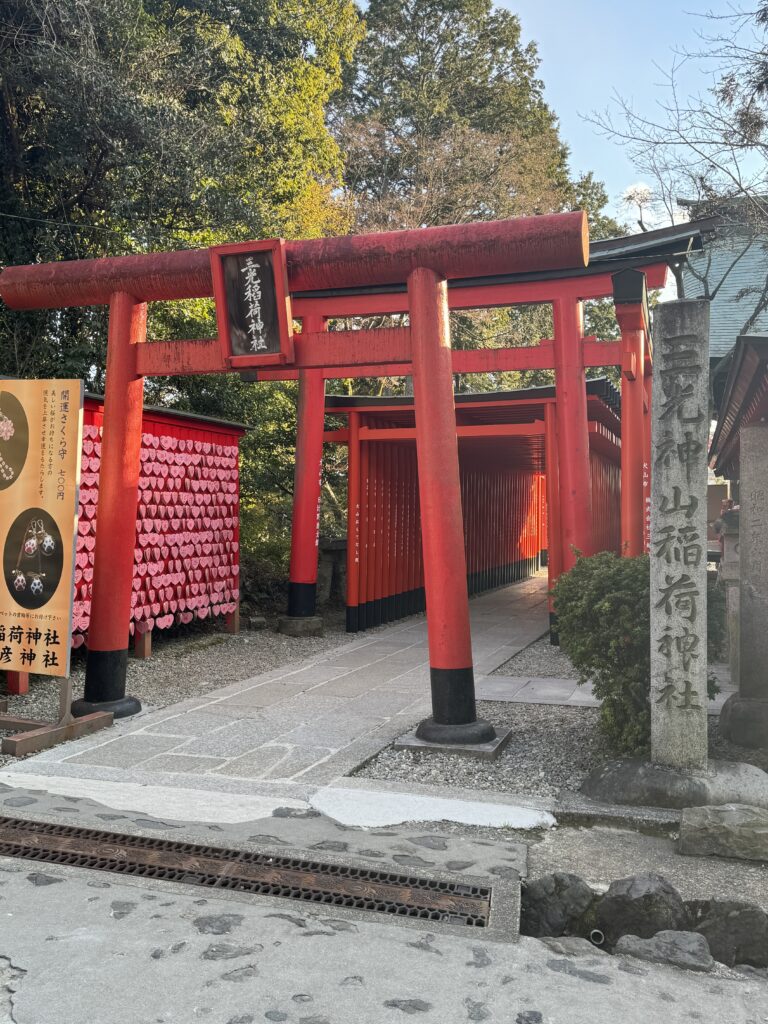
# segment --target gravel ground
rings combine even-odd
[[[562,789],[577,791],[588,773],[604,760],[612,756],[598,730],[599,714],[598,709],[500,702],[478,702],[478,715],[488,719],[497,727],[513,727],[513,738],[496,761],[487,762],[446,754],[426,754],[410,751],[394,751],[390,746],[353,774],[376,779],[412,781],[417,783],[555,797]],[[768,771],[768,752],[737,747],[719,738],[717,718],[709,718],[710,756],[714,758],[746,762]]]
[[[304,660],[350,642],[353,638],[345,632],[343,619],[337,612],[325,616],[325,636],[318,638],[290,638],[269,629],[231,635],[216,631],[215,625],[202,624],[175,635],[160,633],[153,637],[153,654],[147,661],[129,659],[127,692],[139,698],[145,707],[161,708],[188,698],[199,696],[236,681],[247,679],[279,667]],[[31,676],[29,694],[8,697],[8,711],[15,715],[53,721],[58,716],[58,688],[54,680],[44,676]],[[73,653],[71,677],[73,698],[82,697],[85,671],[85,657],[81,650]],[[0,766],[18,759],[6,755],[0,755]],[[366,632],[366,637],[379,631],[374,629]],[[0,693],[4,693],[4,682],[0,687]]]
[[[385,750],[355,774],[378,779],[400,779],[404,781],[554,797],[562,788],[576,791],[589,771],[608,756],[597,728],[599,713],[596,709],[494,702],[478,702],[478,714],[498,727],[512,727],[514,731],[511,741],[495,762],[487,762],[445,754]]]
[[[492,672],[491,675],[539,678],[577,679],[578,675],[566,654],[558,647],[550,643],[548,634],[528,646]]]

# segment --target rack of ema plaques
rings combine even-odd
[[[130,626],[137,652],[148,655],[151,630],[163,630],[179,624],[223,616],[230,627],[236,620],[239,598],[239,491],[238,442],[244,431],[238,425],[146,409],[144,413],[141,452],[141,469],[131,602],[132,614]],[[73,648],[86,644],[90,617],[94,553],[96,536],[103,402],[90,396],[85,403],[79,519],[74,580]]]

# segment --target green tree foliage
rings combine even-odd
[[[325,123],[325,108],[360,35],[360,22],[352,0],[56,0],[5,0],[0,17],[0,265],[195,247],[251,237],[309,237],[346,230],[346,214],[336,195],[342,177],[339,149]],[[242,443],[244,548],[284,561],[289,526],[295,419],[295,385],[246,385],[231,377],[148,379],[145,401],[242,421],[255,428]],[[104,388],[106,310],[80,309],[21,314],[0,310],[0,372],[13,376],[82,376],[93,391]],[[150,306],[149,338],[207,337],[216,333],[212,302],[196,301]]]
[[[0,30],[0,264],[99,256],[203,245],[225,238],[318,235],[340,227],[340,210],[332,195],[339,182],[339,151],[324,122],[324,109],[358,38],[358,18],[350,0],[116,0],[5,0]],[[97,388],[103,383],[104,313],[72,311],[21,317],[4,312],[0,328],[0,368],[7,373],[39,376],[65,372],[84,376]]]
[[[536,45],[523,40],[519,18],[488,0],[371,0],[365,12],[366,33],[346,74],[345,88],[333,102],[332,126],[345,154],[345,182],[356,230],[385,230],[547,213],[579,208],[588,210],[593,238],[622,233],[619,226],[602,212],[608,200],[603,186],[590,174],[571,181],[567,148],[560,139],[557,119],[544,100]],[[462,348],[535,344],[552,333],[550,308],[542,306],[513,310],[468,311],[451,315],[454,346]],[[475,375],[456,383],[461,390],[487,390],[552,382],[550,372]],[[403,382],[390,381],[387,389],[398,390]],[[371,390],[371,382],[362,382],[359,389]]]
[[[371,0],[365,12],[366,33],[346,74],[346,87],[334,102],[334,126],[346,154],[346,182],[359,228],[398,228],[586,208],[598,233],[611,233],[612,224],[601,213],[607,199],[603,186],[589,174],[572,183],[568,168],[568,150],[559,137],[557,119],[543,98],[543,83],[538,77],[539,60],[535,43],[524,43],[518,17],[486,0]]]
[[[650,561],[648,556],[628,558],[604,552],[594,556],[579,558],[573,568],[559,578],[553,590],[561,648],[569,655],[582,684],[591,681],[595,695],[601,700],[600,728],[615,753],[633,756],[646,754],[650,743]],[[708,588],[708,658],[713,661],[721,655],[724,639],[724,605],[719,588],[711,582]],[[710,699],[718,691],[710,680]]]

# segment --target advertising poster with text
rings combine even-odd
[[[3,579],[0,585],[0,670],[62,676],[69,674],[74,569],[83,418],[83,382],[79,380],[0,380],[0,545]]]

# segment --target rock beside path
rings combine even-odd
[[[658,932],[666,930],[681,931],[687,929],[688,913],[679,892],[663,876],[652,874],[638,875],[614,881],[598,905],[596,914],[597,926],[603,933],[608,946],[612,948],[622,935],[632,935],[642,938],[650,938]]]
[[[742,964],[760,968],[768,966],[768,915],[757,905],[743,902],[719,900],[692,900],[687,903],[690,916],[690,928],[707,938],[711,952],[715,959],[729,966]]]
[[[521,896],[521,933],[535,937],[574,935],[586,937],[594,926],[592,912],[598,896],[585,881],[577,875],[563,872],[556,872],[535,880],[524,883]]]
[[[630,934],[619,937],[614,950],[618,954],[623,954],[654,963],[664,963],[684,969],[703,972],[712,970],[715,962],[705,937],[695,932],[664,930],[649,938],[643,938]]]
[[[716,856],[763,861],[768,861],[768,809],[741,804],[724,804],[726,805],[685,808],[682,815],[679,848],[681,854],[693,856]]]

